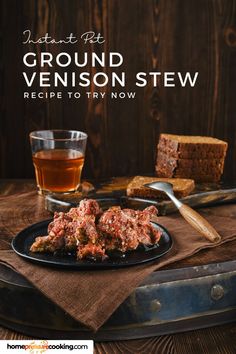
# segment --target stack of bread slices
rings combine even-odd
[[[222,176],[227,148],[228,143],[212,137],[194,136],[186,136],[167,134],[161,134],[160,137],[157,149],[157,155],[156,172],[158,177],[173,178],[171,177],[186,178],[190,178],[198,182],[219,182]]]

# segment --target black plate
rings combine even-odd
[[[167,253],[170,249],[172,245],[172,240],[167,230],[159,224],[153,222],[153,226],[161,230],[162,234],[159,244],[151,247],[142,247],[133,251],[129,251],[122,257],[113,255],[112,257],[103,261],[83,260],[76,260],[76,257],[72,255],[67,255],[59,254],[55,255],[51,254],[34,253],[29,250],[32,244],[37,236],[47,235],[47,230],[48,224],[53,220],[49,219],[32,225],[24,229],[16,235],[12,242],[12,248],[17,254],[31,261],[44,265],[65,268],[90,269],[97,269],[116,268],[136,265],[148,262],[153,261]]]

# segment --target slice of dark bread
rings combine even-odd
[[[127,195],[131,197],[149,198],[156,199],[154,198],[161,199],[168,199],[168,197],[162,192],[154,190],[144,186],[144,184],[149,183],[161,181],[172,183],[174,192],[177,198],[181,198],[186,196],[190,194],[194,190],[195,186],[193,179],[170,178],[144,177],[146,176],[135,176],[127,186]]]
[[[191,175],[191,178],[197,183],[216,183],[220,182],[221,178],[221,174],[216,175],[218,174],[212,175],[213,174],[206,175],[208,174],[199,175],[189,174],[189,179]],[[183,178],[183,174],[181,173],[177,173],[175,178]],[[184,175],[186,175],[185,173]]]
[[[185,179],[183,178],[189,179],[193,179],[194,181],[199,183],[204,182],[212,183],[219,182],[221,178],[222,173],[220,172],[215,172],[199,173],[195,173],[191,170],[178,170],[175,172],[170,171],[167,169],[160,169],[157,165],[156,167],[156,171],[158,178],[171,178],[175,179],[176,178],[180,178]]]
[[[201,149],[199,152],[199,150],[195,151],[194,150],[176,151],[169,149],[165,145],[164,147],[160,144],[158,144],[157,149],[157,154],[160,153],[167,154],[169,157],[177,159],[179,158],[184,159],[214,159],[225,158],[226,154],[226,150],[222,149],[221,150],[217,152],[211,151],[205,151]]]
[[[162,170],[166,170],[171,174],[175,175],[174,174],[178,172],[183,173],[186,171],[195,174],[199,174],[210,173],[214,174],[218,173],[221,174],[223,173],[224,165],[224,160],[218,160],[220,161],[214,160],[193,160],[181,159],[177,160],[167,159],[158,159],[157,164],[157,169]]]
[[[224,157],[226,153],[228,145],[227,142],[214,138],[210,137],[200,136],[190,136],[167,134],[161,134],[158,145],[158,149],[169,154],[170,156],[183,158],[210,158],[213,156]]]

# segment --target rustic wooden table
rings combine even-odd
[[[154,337],[146,339],[97,343],[95,345],[95,353],[132,354],[150,353],[171,354],[169,353],[178,354],[202,354],[200,353],[209,354],[230,354],[236,353],[236,322],[230,324],[182,333]],[[2,180],[0,183],[0,193],[1,197],[12,195],[16,193],[29,192],[36,188],[33,181],[25,180]],[[29,339],[29,337],[5,328],[0,327],[0,339]],[[191,263],[191,259],[187,262]]]

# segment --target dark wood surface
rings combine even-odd
[[[127,1],[117,0],[35,0],[13,1],[1,0],[0,18],[1,16],[0,41],[2,55],[0,65],[0,117],[0,177],[33,177],[33,171],[28,136],[29,132],[36,129],[60,128],[85,130],[89,135],[89,141],[84,172],[85,176],[94,178],[116,175],[129,175],[154,172],[155,146],[160,132],[211,135],[227,140],[229,144],[225,175],[228,178],[236,179],[236,141],[235,136],[236,122],[235,118],[236,104],[235,96],[236,82],[236,0],[131,0]],[[22,93],[26,88],[21,74],[23,70],[22,55],[31,50],[38,54],[45,49],[55,54],[61,51],[73,52],[76,48],[66,45],[22,45],[22,31],[29,28],[37,38],[48,32],[52,36],[60,39],[72,32],[78,36],[91,29],[104,35],[106,42],[102,45],[91,45],[86,48],[89,54],[94,50],[98,53],[110,50],[122,52],[125,64],[118,71],[124,69],[127,74],[127,82],[126,91],[135,90],[133,76],[138,71],[162,71],[199,72],[199,78],[195,88],[163,88],[161,82],[155,89],[150,82],[145,88],[136,88],[137,96],[135,100],[115,100],[105,99],[89,100],[85,97],[73,101],[63,100],[23,100]],[[92,75],[99,69],[86,68]],[[78,52],[84,52],[84,47],[79,43]],[[34,84],[32,90],[38,89]],[[80,68],[72,68],[78,72]],[[112,89],[108,85],[107,92]],[[94,86],[87,88],[92,91]]]
[[[159,336],[146,339],[123,341],[100,343],[95,343],[95,354],[144,354],[148,353],[153,354],[159,353],[164,354],[232,354],[236,353],[236,323],[233,323],[215,327],[170,335]],[[30,222],[34,213],[34,219],[41,218],[47,215],[47,212],[43,211],[43,198],[34,194],[35,185],[33,181],[17,180],[0,180],[0,202],[6,202],[6,196],[18,196],[23,192],[26,199],[27,209],[27,215],[23,213],[20,223],[24,225]],[[213,261],[219,260],[234,259],[235,255],[235,248],[233,252],[229,248],[221,253],[221,259],[218,252],[215,253],[210,250],[202,254],[198,253],[198,255],[190,258],[184,263],[181,261],[172,266],[178,267],[181,266],[188,266],[199,264],[203,264],[210,260]],[[5,237],[13,227],[11,220],[12,211],[5,209],[9,216],[1,215],[1,241],[6,241]],[[2,327],[0,327],[0,339],[29,339],[29,337]],[[31,209],[34,204],[34,210]],[[6,221],[8,217],[8,224]]]
[[[236,350],[236,345],[235,341],[236,333],[236,323],[209,328],[171,335],[159,336],[145,339],[99,343],[95,343],[95,349],[94,354],[172,354],[235,354]],[[12,331],[4,328],[0,327],[0,339],[10,339],[14,340],[31,339],[30,337]]]

